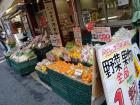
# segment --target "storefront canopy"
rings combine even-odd
[[[22,0],[0,0],[0,18],[3,16],[6,11],[7,10],[12,7],[19,3],[22,3],[24,1]]]
[[[133,4],[134,10],[132,21],[133,26],[136,28],[140,28],[140,0],[132,0]]]
[[[15,0],[2,0],[0,3],[0,19],[6,11],[12,4],[14,1]]]

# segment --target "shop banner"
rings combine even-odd
[[[129,0],[118,0],[118,6],[128,5],[129,4]]]
[[[78,45],[82,46],[80,45],[82,45],[82,40],[81,31],[80,27],[77,27],[73,28],[73,29],[75,41],[75,44]]]
[[[51,42],[53,46],[62,46],[62,44],[61,39],[59,34],[53,34],[55,35],[50,35]]]
[[[92,41],[106,42],[110,42],[111,40],[111,31],[110,27],[93,27],[95,28],[91,31],[92,35]]]
[[[133,57],[131,47],[132,47],[130,39],[123,39],[120,41],[115,43],[111,43],[100,47],[96,49],[96,52],[98,61],[99,69],[103,85],[105,95],[107,103],[107,105],[139,105],[138,101],[137,103],[138,94],[137,83],[135,73],[135,69],[133,61]]]
[[[50,27],[51,33],[53,35],[50,35],[51,41],[53,46],[62,46],[62,42],[60,34],[60,32],[57,19],[55,10],[54,7],[55,9],[53,2],[53,0],[44,0],[45,9],[47,16],[47,21]]]

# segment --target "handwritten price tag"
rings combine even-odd
[[[76,45],[82,45],[82,42],[81,31],[80,27],[77,27],[73,28],[73,29],[75,40]]]
[[[111,42],[111,32],[110,27],[96,27],[91,31],[92,35],[92,41],[106,42]]]

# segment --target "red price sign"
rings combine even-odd
[[[95,28],[91,31],[92,35],[92,41],[106,42],[111,42],[111,34],[110,27],[93,27]]]
[[[111,38],[109,34],[100,34],[99,37],[101,42],[110,42],[111,40]]]

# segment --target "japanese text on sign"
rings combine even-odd
[[[74,29],[73,27],[75,41],[76,45],[82,45],[82,42],[81,31],[80,27],[75,27]]]
[[[127,66],[130,62],[130,61],[132,58],[132,51],[128,49],[127,50],[123,50],[120,55],[119,53],[114,54],[114,56],[113,57],[106,60],[102,62],[103,67],[104,71],[105,75],[106,73],[107,78],[111,77],[113,74],[121,70],[122,68],[122,63],[125,67],[126,69],[127,67]],[[121,63],[121,58],[123,60]]]
[[[107,105],[139,105],[137,101],[138,92],[137,90],[135,73],[135,69],[133,61],[133,57],[131,48],[131,44],[130,39],[125,39],[118,42],[110,44],[105,45],[97,49],[97,54],[99,66],[99,68],[101,76],[105,94],[107,102]],[[111,93],[110,91],[111,89]]]

